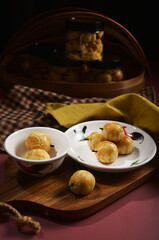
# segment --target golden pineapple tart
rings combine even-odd
[[[93,132],[89,135],[88,140],[88,144],[91,150],[96,150],[96,145],[97,147],[98,143],[105,140],[102,134],[100,133],[102,132]]]
[[[118,143],[116,143],[118,150],[119,154],[123,154],[124,155],[132,153],[135,147],[135,145],[133,141],[129,136],[125,135],[124,136]]]
[[[117,159],[118,155],[118,150],[117,146],[113,143],[108,141],[103,141],[99,143],[96,148],[96,156],[98,160],[102,163],[111,163],[115,161]]]
[[[51,141],[49,137],[45,134],[41,132],[33,132],[27,137],[26,142],[26,146],[28,149],[29,150],[36,149],[41,148],[39,149],[43,149],[47,152],[51,151],[50,150],[51,145]]]
[[[39,149],[41,148],[37,149],[32,149],[26,153],[24,157],[25,159],[34,160],[43,160],[50,159],[50,157],[48,153],[43,149]]]
[[[108,123],[104,125],[102,132],[101,132],[104,138],[109,141],[116,142],[120,141],[124,136],[124,134],[125,136],[124,131],[122,127],[119,123],[113,122],[108,122]]]
[[[69,181],[69,187],[72,192],[77,195],[86,195],[92,192],[94,189],[96,181],[94,176],[89,171],[83,170],[78,170],[72,175]]]
[[[113,162],[117,159],[118,155],[124,155],[131,154],[133,151],[135,147],[134,141],[127,134],[126,136],[122,126],[118,123],[114,122],[108,122],[108,123],[104,125],[101,132],[93,132],[88,136],[88,140],[87,142],[90,149],[95,153],[97,160],[104,164],[108,164]]]

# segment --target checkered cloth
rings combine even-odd
[[[53,117],[45,116],[45,111],[46,103],[51,102],[57,102],[67,104],[89,103],[100,102],[105,102],[110,99],[91,97],[93,98],[86,98],[80,99],[74,98],[53,92],[41,90],[41,89],[30,88],[25,86],[17,85],[12,89],[11,89],[8,95],[4,100],[1,105],[0,110],[0,149],[4,150],[3,144],[7,136],[17,130],[28,127],[35,126],[40,126],[53,127],[62,130],[66,130],[60,126],[56,121]],[[153,88],[146,88],[141,90],[139,94],[143,96],[155,104],[155,93]]]

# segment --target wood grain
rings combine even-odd
[[[65,158],[64,162],[58,170],[47,176],[39,178],[32,177],[23,173],[17,169],[11,159],[8,157],[5,162],[5,180],[0,186],[0,200],[8,203],[20,210],[35,212],[58,219],[65,220],[77,220],[88,216],[100,210],[126,194],[145,182],[147,180],[159,169],[159,155],[158,153],[152,161],[140,168],[131,172],[123,173],[103,173],[91,170],[88,170],[93,173],[96,179],[96,185],[94,191],[90,194],[86,196],[76,196],[70,192],[68,185],[69,179],[74,172],[79,169],[85,169],[83,167],[68,157]]]

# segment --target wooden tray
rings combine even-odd
[[[0,200],[8,203],[20,210],[36,212],[40,213],[44,215],[63,220],[77,220],[88,216],[107,206],[114,201],[118,199],[137,187],[142,184],[152,176],[159,168],[159,155],[158,152],[152,161],[140,168],[134,171],[125,173],[103,173],[91,170],[96,179],[96,185],[94,191],[89,195],[81,197],[71,193],[68,187],[68,182],[71,175],[78,169],[83,169],[83,167],[67,156],[60,168],[50,175],[45,177],[39,178],[32,177],[23,173],[17,169],[9,157],[5,160],[5,180],[0,186]]]

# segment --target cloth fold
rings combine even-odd
[[[80,122],[99,119],[103,120],[113,120],[125,122],[133,125],[153,134],[155,136],[159,137],[159,108],[154,104],[145,98],[137,94],[133,93],[127,93],[129,94],[124,94],[114,98],[104,103],[99,103],[77,104],[72,104],[67,106],[63,105],[58,106],[54,103],[48,103],[46,107],[46,115],[50,114],[57,120],[59,124],[67,128]]]

